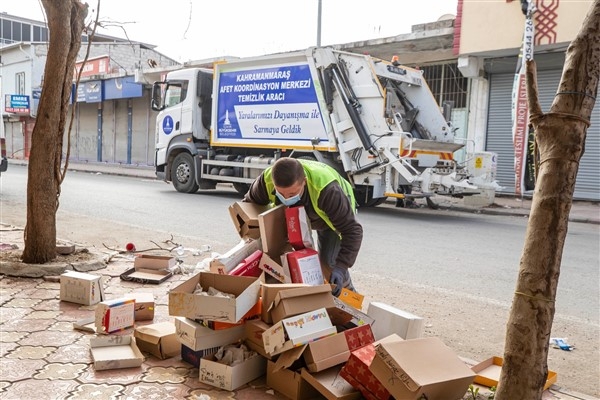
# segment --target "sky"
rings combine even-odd
[[[246,57],[286,51],[298,50],[317,45],[318,10],[321,3],[321,28],[320,41],[322,46],[393,36],[410,33],[412,25],[436,21],[445,14],[456,14],[457,0],[371,0],[367,1],[351,0],[167,0],[160,1],[132,0],[87,0],[90,10],[87,20],[94,19],[99,8],[99,20],[104,27],[97,32],[155,45],[157,51],[179,62],[225,56]],[[17,0],[13,1],[2,1],[0,12],[36,20],[44,20],[42,6],[40,0]]]

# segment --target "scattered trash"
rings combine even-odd
[[[550,338],[550,344],[554,347],[552,348],[557,348],[566,351],[572,351],[575,347],[567,343],[567,338]]]
[[[10,250],[14,250],[19,248],[18,245],[5,243],[0,243],[0,251]]]
[[[135,244],[131,243],[127,243],[125,249],[126,247],[126,251],[130,252],[134,252],[136,251],[136,247]]]

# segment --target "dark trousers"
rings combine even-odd
[[[335,267],[335,262],[339,253],[341,245],[341,240],[338,234],[330,229],[317,231],[318,247],[319,257],[325,279],[329,281],[332,268]],[[344,287],[350,290],[355,291],[350,275],[348,273],[348,280],[344,283]]]

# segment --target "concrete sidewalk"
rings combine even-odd
[[[509,196],[497,195],[492,205],[481,207],[466,205],[463,199],[439,196],[433,199],[439,207],[443,209],[465,212],[495,215],[500,215],[529,216],[531,205],[531,198],[517,198],[513,196]],[[102,163],[93,163],[71,162],[69,165],[69,170],[76,171],[135,177],[149,179],[156,179],[154,166],[133,165]],[[569,221],[574,222],[600,224],[600,202],[580,201],[573,201],[570,212]],[[27,161],[23,160],[10,160],[9,161],[9,170],[10,164],[27,165]]]

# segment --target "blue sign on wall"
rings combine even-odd
[[[30,97],[26,95],[11,95],[7,94],[5,97],[5,111],[9,113],[22,113],[27,114],[30,110]]]
[[[142,84],[134,82],[134,76],[127,76],[125,77],[113,78],[103,81],[104,87],[104,99],[117,99],[128,98],[141,97],[143,92]]]
[[[77,102],[97,103],[103,101],[103,88],[102,81],[92,81],[80,82],[78,87],[77,96]]]

